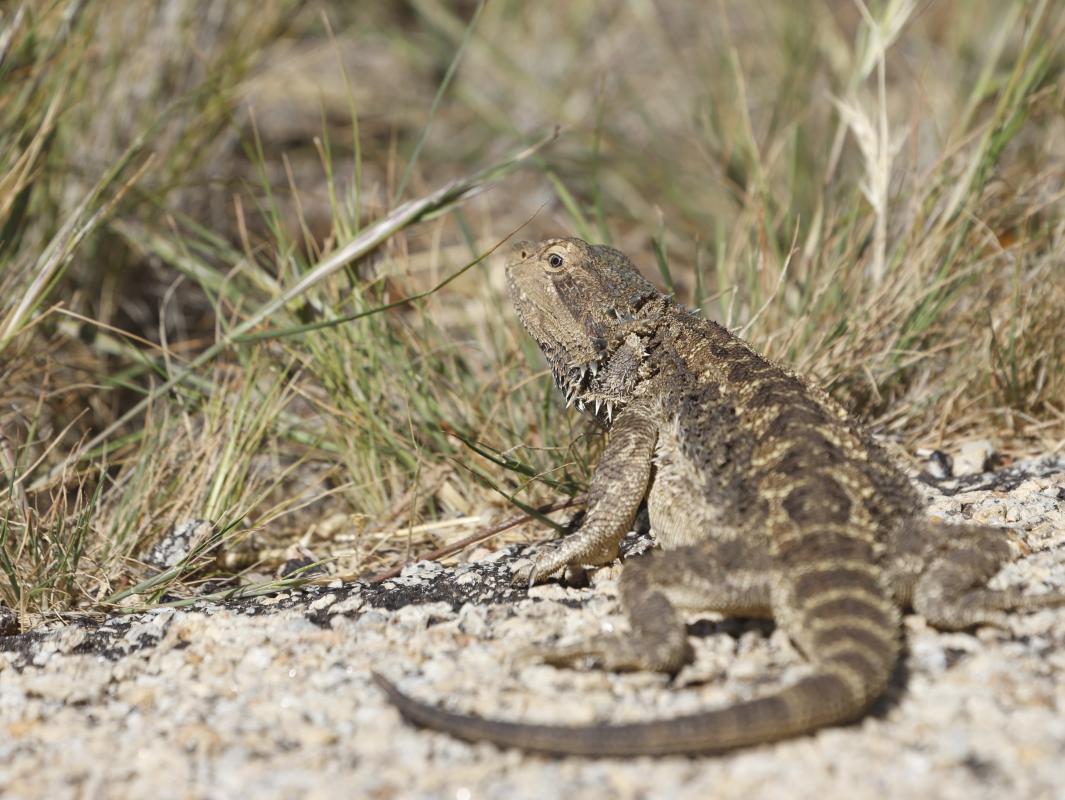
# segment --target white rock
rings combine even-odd
[[[990,441],[985,439],[977,439],[961,443],[953,455],[953,476],[959,477],[984,473],[988,468],[992,457],[995,453],[994,447]]]

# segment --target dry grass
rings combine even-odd
[[[0,17],[0,599],[23,613],[181,601],[197,592],[266,591],[304,578],[278,578],[279,561],[320,561],[335,575],[365,574],[454,541],[526,508],[580,493],[598,440],[580,419],[560,408],[533,345],[519,331],[502,294],[498,257],[485,255],[517,228],[526,237],[570,232],[618,246],[682,299],[731,325],[775,357],[819,376],[844,402],[910,447],[987,434],[1013,453],[1060,449],[1065,439],[1065,346],[1059,311],[1065,304],[1065,13],[1053,2],[918,3],[907,0],[734,4],[583,2],[548,6],[516,2],[304,5],[298,2],[129,2],[122,9],[70,0],[13,6]],[[219,532],[169,570],[145,565],[144,554],[176,524],[202,517]],[[535,152],[522,152],[559,125],[562,133]]]

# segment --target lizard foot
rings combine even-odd
[[[645,650],[646,643],[629,635],[602,635],[590,641],[571,645],[531,648],[524,651],[524,656],[537,658],[545,663],[555,666],[574,667],[589,667],[615,672],[638,671],[649,671],[675,674],[693,659],[694,653],[686,638],[669,646]]]
[[[520,565],[513,570],[511,576],[512,585],[530,587],[548,580],[554,573],[559,571],[561,567],[550,568],[550,552],[534,558],[527,563]]]
[[[531,586],[545,582],[553,576],[562,573],[569,584],[576,585],[587,584],[586,574],[581,563],[571,561],[572,555],[558,546],[551,546],[532,558],[530,562],[519,566],[512,571],[511,582],[515,585]],[[593,559],[592,563],[599,563]]]

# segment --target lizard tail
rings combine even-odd
[[[859,716],[867,704],[854,704],[845,678],[830,668],[805,678],[775,694],[718,709],[662,720],[621,724],[581,727],[510,722],[451,712],[419,701],[405,694],[380,674],[374,673],[374,679],[403,716],[410,722],[472,742],[487,741],[498,745],[551,755],[572,755],[592,757],[622,757],[707,754],[793,737],[825,726],[847,722]]]
[[[788,594],[777,607],[793,610],[780,620],[815,666],[812,674],[777,692],[718,709],[663,720],[585,727],[507,722],[447,711],[411,698],[378,673],[373,678],[404,717],[413,723],[471,741],[489,741],[498,745],[547,754],[601,757],[711,753],[787,738],[857,719],[884,690],[898,659],[900,626],[898,609],[880,585],[867,553],[851,560],[835,546],[830,558],[811,558],[819,548],[810,546],[816,534],[807,533],[802,561],[782,570],[789,578],[780,591]]]

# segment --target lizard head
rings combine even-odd
[[[591,245],[575,237],[514,244],[506,269],[508,290],[521,321],[542,350],[554,374],[556,384],[579,409],[590,406],[598,418],[602,409],[608,423],[616,406],[625,402],[632,388],[643,353],[641,337],[652,331],[654,319],[662,304],[651,302],[663,297],[655,287],[640,275],[626,256],[611,247]]]

